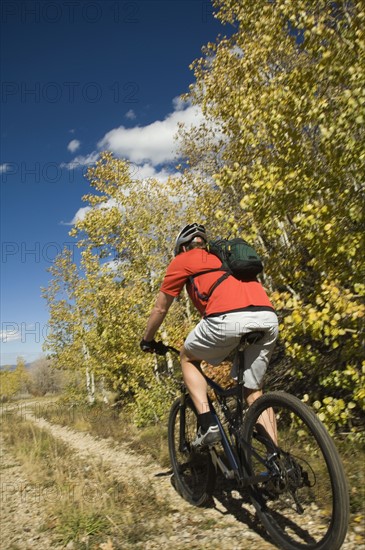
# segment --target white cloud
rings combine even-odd
[[[132,120],[134,120],[136,117],[136,115],[133,109],[129,109],[125,115],[126,118]]]
[[[146,163],[139,166],[136,165],[136,170],[132,176],[132,179],[137,179],[141,182],[141,186],[148,185],[150,179],[156,180],[160,182],[166,182],[169,177],[177,177],[181,175],[180,171],[172,173],[165,169],[157,170],[150,164]],[[78,210],[73,218],[70,222],[61,222],[61,225],[74,225],[78,221],[84,219],[86,215],[93,207],[83,207]],[[104,203],[93,208],[107,208],[118,207],[121,212],[123,213],[124,207],[114,199],[112,198]],[[124,190],[127,195],[129,190]]]
[[[87,155],[80,155],[76,157],[71,161],[68,163],[61,163],[61,168],[66,168],[69,170],[71,170],[94,164],[98,158],[99,154],[98,152],[94,151],[93,152]]]
[[[90,211],[94,208],[89,206],[85,206],[87,207],[83,207],[78,210],[73,218],[70,222],[61,222],[61,225],[73,225],[77,222],[83,220],[88,213]],[[109,199],[100,205],[94,207],[96,209],[118,207],[122,212],[123,208],[114,198]]]
[[[76,222],[84,219],[86,215],[91,209],[91,207],[87,206],[88,207],[83,207],[78,210],[71,221],[69,222],[60,222],[61,225],[65,225],[66,226],[70,225],[70,226],[75,224]]]
[[[15,323],[9,323],[9,325],[12,324],[14,328],[2,330],[0,332],[0,341],[3,343],[15,341],[17,341],[21,339],[21,333],[19,325]]]
[[[198,107],[189,105],[186,109],[182,109],[182,103],[176,100],[175,105],[176,110],[171,113],[162,121],[156,121],[146,126],[137,126],[133,128],[126,128],[123,126],[111,130],[102,138],[98,144],[99,149],[106,149],[110,150],[119,156],[130,160],[139,164],[149,163],[154,166],[166,162],[171,162],[176,160],[177,148],[175,137],[178,129],[178,125],[182,123],[188,126],[193,125],[199,125],[203,119],[203,115]]]
[[[145,180],[151,178],[157,179],[158,181],[165,182],[171,175],[176,176],[181,173],[174,172],[173,174],[164,168],[160,170],[156,170],[156,168],[149,163],[145,163],[141,165],[136,165],[136,170],[134,174],[133,173],[133,178],[136,179]]]
[[[67,147],[68,150],[72,153],[73,153],[78,150],[81,144],[80,140],[74,139],[70,141]]]
[[[182,96],[178,96],[172,99],[174,100],[172,101],[174,108],[175,111],[180,111],[184,110],[192,104],[190,103],[185,101],[180,97]]]
[[[170,163],[177,160],[177,150],[178,144],[175,138],[180,123],[186,126],[198,126],[205,120],[200,108],[183,101],[178,97],[173,99],[174,111],[166,116],[164,120],[159,120],[145,126],[138,126],[131,128],[120,127],[110,130],[99,142],[97,147],[101,150],[110,150],[118,156],[130,161],[132,167],[131,178],[141,180],[143,185],[151,178],[164,182],[171,176],[179,176],[179,172],[171,172],[166,168],[158,166],[164,163]],[[99,153],[95,151],[86,156],[78,156],[69,163],[64,163],[60,166],[70,170],[95,163],[98,158]],[[61,222],[65,225],[73,225],[79,220],[84,218],[91,207],[85,207],[78,210],[71,222]],[[131,109],[125,116],[132,119],[135,112]],[[103,207],[114,206],[109,200]]]
[[[5,163],[3,164],[1,164],[0,167],[0,173],[4,173],[8,170],[9,166],[9,164]]]
[[[70,225],[74,225],[77,221],[80,221],[84,219],[89,211],[92,209],[90,206],[86,206],[88,207],[83,207],[78,210],[73,219]]]
[[[158,120],[148,125],[129,128],[122,126],[113,129],[106,133],[97,145],[99,150],[110,150],[118,156],[137,164],[143,177],[156,177],[157,172],[152,168],[163,163],[169,163],[176,160],[178,146],[176,135],[180,124],[187,126],[197,126],[201,124],[204,118],[200,108],[183,101],[179,96],[172,100],[174,110],[162,120]],[[62,163],[61,168],[65,167],[70,170],[77,168],[94,164],[98,158],[98,152],[94,151],[86,155],[78,155],[70,163]],[[67,147],[76,150],[80,145],[79,140],[72,140]],[[132,120],[136,116],[132,108],[124,115]],[[162,170],[161,176],[166,179],[168,173]]]

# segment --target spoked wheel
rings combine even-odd
[[[346,535],[349,516],[349,502],[347,484],[342,464],[335,446],[323,425],[312,410],[295,397],[282,392],[273,392],[265,395],[257,400],[248,410],[242,426],[242,438],[250,445],[243,448],[244,461],[249,475],[259,475],[264,480],[251,487],[251,499],[262,522],[270,535],[280,548],[287,550],[336,550],[340,549]],[[275,428],[276,423],[278,447],[273,444],[265,429],[268,422]],[[259,458],[265,458],[265,465]]]
[[[201,506],[207,502],[211,496],[215,482],[215,470],[208,450],[197,452],[192,450],[191,443],[196,438],[197,426],[197,416],[191,398],[187,397],[183,406],[181,403],[181,398],[177,399],[172,406],[169,417],[168,432],[168,438],[170,458],[174,476],[173,481],[176,489],[182,497],[192,504],[197,506]]]

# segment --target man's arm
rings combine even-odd
[[[149,342],[153,340],[156,333],[163,321],[175,297],[160,291],[158,295],[154,306],[149,317],[143,339],[147,342]]]

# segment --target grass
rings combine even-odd
[[[71,451],[69,447],[51,436],[47,431],[36,427],[30,422],[20,419],[15,415],[6,415],[2,422],[2,429],[5,441],[21,464],[31,485],[29,494],[38,495],[34,502],[39,501],[46,505],[48,519],[43,528],[53,533],[54,542],[65,546],[72,541],[74,549],[99,548],[109,537],[111,546],[114,550],[120,548],[127,549],[142,545],[147,538],[160,529],[159,522],[169,511],[169,507],[158,499],[151,486],[146,486],[133,478],[133,471],[128,481],[116,482],[102,465],[91,465],[83,461]]]
[[[105,438],[111,438],[115,441],[126,444],[132,449],[140,453],[149,455],[163,467],[168,468],[170,464],[167,441],[167,422],[141,428],[137,428],[133,423],[130,417],[123,413],[118,413],[104,405],[100,404],[92,407],[83,406],[70,408],[62,406],[56,406],[46,411],[44,415],[50,421],[82,430],[97,436]],[[350,490],[350,501],[351,513],[357,517],[365,517],[364,505],[365,501],[365,452],[364,447],[359,444],[344,440],[337,440],[336,444],[338,448],[345,468]]]
[[[365,452],[364,447],[359,444],[350,443],[345,441],[337,441],[336,443],[344,466],[349,486],[350,494],[350,510],[357,518],[357,522],[365,523]]]
[[[72,508],[64,510],[60,510],[58,517],[57,533],[59,541],[66,546],[69,542],[74,541],[82,543],[87,541],[92,537],[102,534],[109,526],[107,519],[96,512],[89,512],[81,511],[79,507],[77,506]]]

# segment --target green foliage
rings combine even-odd
[[[3,369],[0,373],[0,393],[1,401],[7,401],[18,392],[19,385],[15,377],[13,372]]]
[[[24,360],[20,356],[17,359],[17,364],[16,369],[12,370],[5,368],[0,371],[0,400],[4,402],[9,400],[14,397],[18,394],[27,392],[27,386],[29,382],[29,376],[27,372]]]
[[[151,385],[140,389],[136,394],[133,406],[134,414],[134,420],[137,426],[140,427],[161,422],[161,420],[166,420],[170,408],[173,400],[177,394],[176,384],[170,381],[164,380],[162,383],[157,380],[152,380]]]
[[[324,419],[328,427],[358,431],[364,403],[361,388],[363,383],[362,362],[364,303],[364,201],[363,192],[365,148],[364,130],[365,110],[365,10],[362,2],[330,2],[323,0],[290,2],[282,0],[276,2],[216,0],[217,18],[236,27],[233,35],[206,46],[203,57],[193,63],[196,79],[189,95],[190,100],[201,106],[206,119],[200,130],[183,131],[184,152],[192,161],[189,168],[199,174],[199,184],[203,186],[201,212],[213,211],[223,235],[245,235],[256,244],[258,251],[266,261],[263,281],[269,290],[280,318],[281,340],[284,344],[286,368],[293,384],[287,387],[311,396],[311,402],[329,397],[345,403],[344,409],[328,408]],[[208,153],[202,137],[204,131],[211,147]],[[212,153],[220,162],[211,162]]]

